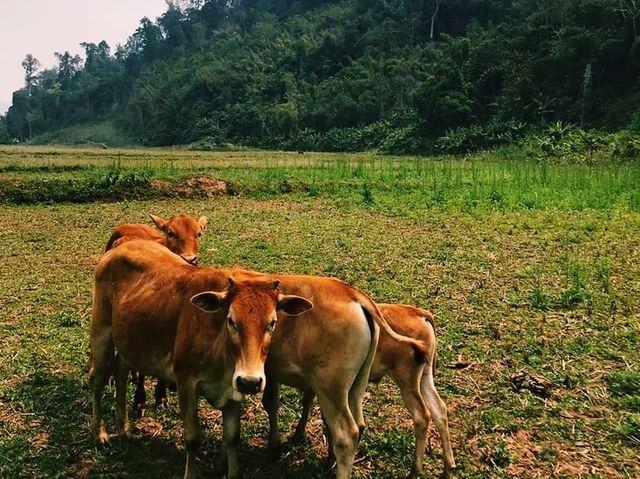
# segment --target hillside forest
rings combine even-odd
[[[30,53],[24,58],[25,87],[13,93],[12,107],[0,119],[0,142],[24,142],[55,137],[55,133],[79,125],[110,125],[132,144],[155,146],[187,144],[208,148],[229,144],[272,149],[331,151],[377,150],[396,153],[459,152],[517,141],[534,131],[578,129],[603,135],[623,130],[632,134],[640,130],[640,39],[639,34],[640,0],[211,0],[167,1],[167,11],[155,20],[143,18],[124,45],[83,43],[84,57],[57,51],[58,66],[45,70]]]

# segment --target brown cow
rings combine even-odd
[[[390,375],[399,387],[404,403],[411,415],[414,424],[415,438],[415,450],[414,463],[409,478],[418,478],[423,468],[423,455],[429,421],[432,415],[438,430],[444,451],[445,476],[455,467],[448,427],[446,406],[435,389],[433,377],[436,358],[436,339],[433,321],[433,314],[429,311],[406,305],[378,303],[378,306],[393,329],[402,334],[421,340],[428,345],[427,355],[419,354],[406,344],[400,343],[382,332],[369,378],[369,382],[378,383],[385,375]],[[294,435],[294,440],[302,440],[305,435],[305,428],[314,396],[313,391],[307,390],[303,396],[303,411]],[[275,418],[277,411],[272,410],[268,412]]]
[[[357,442],[364,427],[362,403],[378,341],[379,330],[375,325],[379,325],[387,336],[422,355],[430,355],[430,346],[422,341],[399,335],[391,329],[376,304],[364,293],[336,279],[318,277],[278,275],[281,280],[280,287],[284,293],[303,296],[311,300],[315,309],[292,321],[284,316],[280,321],[283,327],[275,331],[265,367],[267,382],[262,402],[269,413],[270,427],[269,446],[276,449],[280,441],[277,431],[277,401],[279,383],[305,390],[311,390],[317,396],[332,439],[331,449],[336,459],[336,479],[350,478]],[[271,279],[276,277],[243,270],[236,270],[232,273],[237,280],[260,277]]]
[[[109,251],[120,238],[127,237],[133,237],[157,242],[183,258],[187,263],[197,264],[198,251],[202,234],[207,223],[207,217],[202,216],[197,220],[189,215],[181,214],[166,220],[150,213],[150,217],[157,227],[163,234],[145,224],[125,224],[118,227],[112,234],[107,243],[105,251]]]
[[[152,214],[148,214],[157,227],[163,234],[145,224],[124,224],[118,227],[112,234],[107,243],[105,250],[106,252],[124,241],[135,238],[153,241],[164,246],[191,264],[197,264],[199,247],[202,235],[207,223],[207,216],[201,216],[198,220],[186,214],[176,215],[167,220]],[[136,378],[136,389],[132,408],[135,415],[141,418],[146,408],[146,392],[144,386],[145,376],[139,373]],[[164,406],[167,402],[165,382],[159,381],[155,391],[155,401],[157,406]]]
[[[109,364],[115,360],[116,374],[116,427],[119,434],[126,434],[128,427],[126,400],[126,383],[130,368],[168,380],[176,382],[180,407],[183,416],[187,456],[185,478],[196,478],[195,460],[199,442],[198,395],[202,394],[213,406],[223,410],[223,440],[227,463],[227,477],[236,479],[240,476],[237,454],[240,414],[239,401],[244,394],[256,394],[265,386],[264,363],[277,320],[276,309],[290,315],[298,315],[313,308],[312,303],[301,297],[281,294],[277,279],[252,278],[236,281],[230,278],[228,271],[192,266],[155,242],[134,239],[127,241],[105,254],[96,268],[92,320],[90,337],[92,357],[91,378],[93,393],[93,432],[100,443],[109,440],[101,416],[100,403]],[[114,348],[119,352],[114,359]]]

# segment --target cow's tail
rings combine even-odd
[[[363,292],[356,289],[359,294],[357,299],[358,303],[370,313],[374,320],[386,334],[388,334],[393,339],[402,343],[409,344],[420,354],[427,355],[429,351],[428,346],[425,342],[420,340],[399,334],[391,328],[383,314],[376,303],[367,295]]]
[[[366,308],[360,305],[367,322],[371,337],[367,354],[357,373],[349,392],[349,401],[351,410],[359,430],[359,438],[361,437],[365,427],[365,424],[362,404],[366,388],[369,382],[370,371],[374,361],[378,345],[379,339],[380,329],[375,326],[375,321],[371,312]]]
[[[432,374],[435,376],[435,374],[437,363],[437,342],[435,326],[435,317],[432,312],[427,310],[419,309],[420,313],[429,327],[432,329],[434,341],[435,342],[434,347],[433,357],[431,363]]]
[[[116,241],[121,238],[121,233],[117,230],[112,233],[112,234],[109,239],[105,248],[105,252],[109,251],[113,246]]]
[[[420,318],[424,321],[428,328],[432,329],[434,341],[436,341],[435,320],[435,316],[431,311],[416,307],[415,309]],[[435,372],[437,364],[437,346],[434,345],[434,352],[433,357],[431,360],[431,366],[432,372],[435,376]],[[420,360],[426,362],[429,360],[428,355],[423,355],[416,350],[416,356],[420,356]]]

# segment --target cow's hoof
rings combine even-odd
[[[103,446],[108,445],[109,441],[109,437],[105,429],[101,428],[96,435],[96,438],[98,445]]]

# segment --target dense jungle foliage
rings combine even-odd
[[[113,49],[105,42],[84,44],[85,58],[57,52],[58,68],[40,70],[39,62],[29,54],[24,60],[25,87],[14,93],[12,106],[0,122],[0,141],[26,141],[36,137],[55,139],[55,131],[79,125],[108,124],[136,143],[148,145],[194,144],[199,149],[217,148],[227,143],[278,149],[340,151],[375,149],[388,152],[465,151],[515,141],[534,129],[572,125],[607,131],[640,130],[639,90],[640,46],[637,23],[640,16],[640,0],[401,0],[189,0],[168,2],[167,11],[155,21],[144,18],[125,44]],[[598,136],[584,141],[598,143]]]

